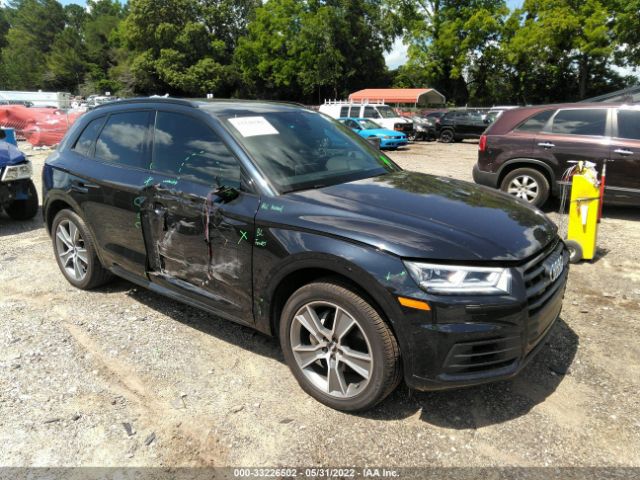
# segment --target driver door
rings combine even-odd
[[[143,195],[139,200],[148,255],[149,273],[151,280],[216,310],[221,315],[243,323],[253,324],[252,299],[252,244],[254,219],[259,203],[258,195],[243,190],[241,165],[218,136],[202,119],[183,113],[172,111],[157,111],[155,119],[152,162]]]

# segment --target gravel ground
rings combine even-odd
[[[276,340],[141,289],[123,280],[89,293],[72,288],[58,271],[49,239],[39,218],[19,224],[0,214],[0,416],[0,466],[367,466],[640,466],[640,344],[640,275],[637,266],[640,261],[640,210],[608,208],[600,228],[598,260],[572,267],[563,313],[541,353],[515,380],[455,391],[418,394],[402,386],[375,410],[353,416],[331,410],[309,398],[297,385],[284,363]],[[469,180],[478,145],[467,142],[459,144],[420,143],[391,154],[404,168]],[[47,153],[27,150],[39,172]]]

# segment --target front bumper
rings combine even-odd
[[[417,323],[413,315],[412,321],[404,324],[409,328],[407,337],[411,339],[410,356],[405,363],[405,379],[409,387],[420,390],[436,390],[473,385],[510,378],[517,374],[543,346],[548,335],[560,314],[568,273],[568,254],[563,243],[559,241],[525,264],[513,268],[514,279],[513,292],[510,296],[500,297],[468,298],[454,297],[430,299],[431,315],[427,321]],[[563,270],[559,277],[551,281],[545,268],[546,260],[561,254],[563,261]]]
[[[25,200],[29,198],[29,187],[32,182],[32,179],[21,179],[9,182],[0,182],[0,207],[7,205],[16,200]]]
[[[403,146],[407,146],[408,142],[405,138],[404,140],[400,139],[381,139],[380,144],[380,148],[397,148]]]
[[[472,174],[474,182],[478,184],[488,186],[494,188],[498,188],[498,174],[496,173],[480,170],[477,162],[473,167]]]

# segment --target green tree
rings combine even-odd
[[[600,0],[575,1],[571,0],[525,0],[522,10],[517,11],[513,14],[523,16],[524,20],[503,45],[506,50],[509,64],[515,71],[514,80],[518,97],[523,101],[547,101],[583,98],[594,93],[590,85],[601,83],[603,76],[611,80],[613,88],[619,80],[610,68],[616,44],[610,23],[611,13],[606,4]]]
[[[128,61],[134,89],[141,93],[166,93],[202,96],[207,93],[224,94],[232,88],[235,77],[232,65],[232,53],[235,45],[254,9],[256,2],[246,0],[239,2],[231,0],[208,1],[184,0],[132,0],[129,6],[129,14],[124,22],[121,34],[123,48],[130,50],[132,54]]]
[[[471,65],[479,65],[473,72],[477,76],[473,81],[477,84],[475,88],[484,95],[489,83],[485,68],[491,67],[496,55],[496,45],[508,10],[503,0],[429,0],[411,1],[399,0],[394,3],[396,8],[405,11],[405,41],[408,45],[408,63],[401,69],[397,81],[400,87],[412,82],[412,86],[429,86],[441,91],[447,98],[457,104],[466,104],[469,98],[469,87],[468,83]]]
[[[372,0],[336,0],[320,1],[270,0],[257,9],[254,20],[249,24],[247,36],[241,38],[235,57],[247,89],[245,93],[255,96],[295,100],[318,101],[325,97],[341,97],[356,89],[386,81],[383,52],[389,45],[394,33],[394,23],[384,21],[384,2]]]
[[[46,56],[51,49],[57,34],[62,31],[65,25],[65,16],[63,7],[55,0],[15,0],[10,2],[6,12],[10,27],[6,36],[6,45],[2,52],[2,57],[4,68],[5,88],[16,89],[32,89],[43,88],[45,81],[45,74],[47,70]]]
[[[82,83],[87,66],[85,48],[79,33],[74,28],[68,27],[57,35],[52,46],[51,50],[48,54],[46,60],[47,69],[44,75],[44,83],[50,88],[57,90],[68,90],[78,92]]]

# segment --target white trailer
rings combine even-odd
[[[69,93],[61,92],[48,92],[38,91],[34,92],[26,91],[0,91],[0,105],[9,102],[31,102],[32,106],[37,107],[53,107],[63,109],[67,109],[71,107],[71,96]]]

